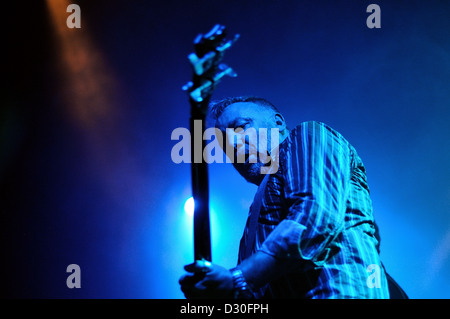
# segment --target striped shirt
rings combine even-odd
[[[253,253],[260,250],[292,265],[294,270],[272,281],[254,294],[258,298],[389,298],[388,286],[385,273],[381,263],[375,231],[373,212],[364,166],[354,148],[337,132],[323,123],[315,122],[305,122],[293,129],[285,140],[279,146],[279,170],[274,174],[270,175],[264,192],[254,242]],[[247,223],[242,242],[248,242],[249,221]],[[243,248],[241,244],[239,262],[249,256],[243,256]]]

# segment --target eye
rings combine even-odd
[[[241,122],[243,123],[239,123],[234,126],[234,129],[235,131],[239,129],[245,130],[245,129],[248,125],[250,123],[246,122]]]

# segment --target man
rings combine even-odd
[[[378,242],[364,166],[355,149],[337,132],[326,125],[318,122],[305,122],[289,131],[284,118],[274,105],[263,98],[251,97],[236,97],[223,100],[213,104],[209,110],[216,127],[225,134],[227,149],[233,149],[235,157],[243,156],[245,161],[233,161],[234,168],[248,181],[259,186],[250,213],[239,250],[239,261],[237,267],[230,270],[215,264],[198,262],[184,267],[189,273],[180,278],[181,288],[187,298],[263,298],[389,298],[388,281],[379,256]],[[260,129],[274,129],[279,130],[278,143],[274,143],[267,133],[267,143],[258,143]],[[251,154],[251,149],[257,149],[257,161]],[[262,168],[267,168],[269,162],[268,174],[263,174]],[[250,129],[255,135],[243,134]],[[204,276],[191,274],[203,272]]]

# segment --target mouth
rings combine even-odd
[[[253,164],[251,163],[250,162],[250,155],[252,155],[248,152],[243,153],[245,154],[238,154],[238,152],[235,152],[234,155],[234,163],[240,165],[244,165]]]

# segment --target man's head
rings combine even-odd
[[[278,110],[272,103],[265,99],[257,97],[232,97],[211,104],[209,112],[210,118],[214,121],[214,125],[226,136],[225,143],[226,148],[233,150],[233,154],[226,152],[227,156],[233,156],[232,161],[233,165],[242,176],[249,182],[259,185],[264,176],[261,173],[261,167],[271,161],[272,150],[278,146],[277,141],[273,141],[271,137],[271,129],[279,130],[279,134],[275,140],[282,141],[287,136],[288,132],[284,118]],[[234,160],[236,156],[238,160]]]

